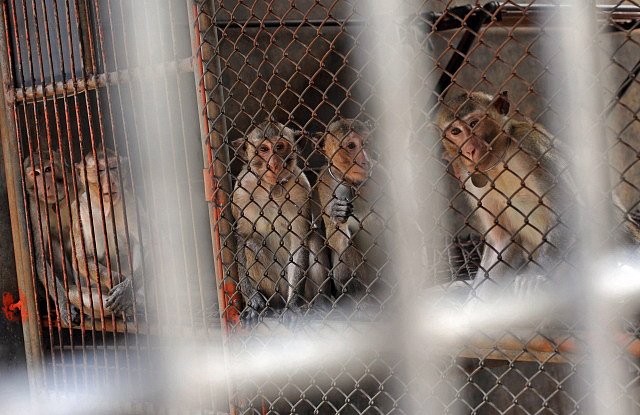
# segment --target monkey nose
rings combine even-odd
[[[470,160],[475,161],[475,156],[477,152],[477,149],[475,148],[471,148],[470,150],[466,151],[466,155]]]

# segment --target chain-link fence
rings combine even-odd
[[[32,380],[39,391],[128,391],[127,411],[153,411],[176,400],[184,412],[277,413],[578,413],[598,409],[603,390],[614,390],[604,405],[623,414],[637,412],[637,330],[634,317],[635,247],[640,239],[637,209],[640,197],[637,169],[639,5],[631,1],[575,5],[549,1],[472,3],[434,0],[389,5],[356,1],[173,1],[169,2],[14,0],[3,3],[2,77],[5,82],[2,133],[19,279],[21,308]],[[208,365],[214,362],[224,367],[223,382],[205,371],[186,369],[181,356],[191,350]],[[578,10],[589,16],[582,55],[568,45],[576,36]],[[193,387],[191,371],[208,380]],[[611,367],[611,376],[601,374],[601,360]],[[178,397],[164,398],[158,392],[174,391]]]

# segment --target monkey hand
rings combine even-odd
[[[345,223],[348,219],[353,213],[353,204],[347,200],[339,199],[334,199],[331,203],[329,207],[329,215],[332,220],[337,223]]]
[[[241,314],[241,318],[244,324],[251,326],[257,323],[261,313],[267,306],[266,301],[260,292],[256,292],[247,303]]]
[[[74,326],[80,323],[80,317],[79,310],[73,305],[69,303],[69,311],[67,311],[67,307],[61,304],[60,307],[60,319],[61,323],[67,326]]]
[[[107,309],[114,313],[126,312],[133,304],[133,284],[131,278],[127,278],[111,289],[105,301],[105,305]]]

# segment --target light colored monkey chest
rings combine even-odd
[[[480,231],[491,239],[492,233],[505,233],[511,238],[515,239],[532,248],[541,244],[543,236],[548,232],[550,224],[548,204],[544,197],[545,193],[534,179],[534,175],[521,172],[504,171],[494,182],[494,188],[489,184],[482,188],[475,187],[469,180],[465,184],[465,189],[472,193],[469,198],[473,211],[472,215],[480,219],[481,227]]]
[[[253,183],[247,175],[238,185],[233,194],[233,206],[234,216],[237,221],[238,232],[245,237],[257,233],[264,239],[285,239],[289,238],[293,226],[299,222],[308,222],[308,198],[309,190],[305,186],[290,182],[273,191],[268,190]],[[244,189],[253,189],[251,192]],[[307,228],[308,224],[301,228]]]
[[[290,222],[289,218],[295,218],[297,213],[296,203],[285,199],[284,197],[278,198],[270,197],[266,194],[255,199],[256,203],[260,206],[260,209],[252,211],[249,219],[256,227],[257,232],[264,236],[267,236],[272,233],[278,233],[279,230],[288,229]]]
[[[120,260],[120,272],[124,274],[128,274],[130,269],[128,256],[129,248],[127,238],[130,244],[137,239],[137,229],[135,225],[135,221],[129,220],[127,224],[130,229],[124,229],[125,220],[124,216],[124,212],[122,208],[117,208],[111,211],[105,202],[104,208],[104,221],[103,218],[103,212],[100,207],[99,203],[92,203],[91,209],[93,222],[93,227],[88,215],[82,215],[82,231],[85,241],[90,243],[95,242],[95,250],[97,259],[105,266],[108,253],[112,269],[117,269],[117,261]],[[127,206],[127,211],[135,208],[131,206]],[[134,215],[136,211],[131,211],[130,214]],[[85,206],[88,206],[85,198],[84,200]],[[129,194],[124,197],[132,197]],[[92,250],[92,247],[87,247],[88,249]]]

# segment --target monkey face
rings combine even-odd
[[[252,171],[268,184],[273,185],[287,181],[291,176],[292,172],[290,168],[295,161],[295,154],[293,151],[293,146],[291,142],[285,139],[278,137],[271,137],[257,142],[254,146],[255,152],[250,159],[250,166]]]
[[[365,136],[355,131],[349,131],[348,133],[335,135],[329,134],[330,139],[325,141],[324,151],[330,161],[331,165],[337,168],[344,176],[347,180],[353,184],[359,184],[363,182],[370,176],[372,165],[371,160],[365,148]]]
[[[119,173],[117,157],[114,155],[105,156],[99,153],[97,163],[90,153],[85,158],[88,187],[91,197],[97,200],[101,197],[105,203],[113,202],[115,204],[119,202],[121,198]],[[77,163],[77,170],[80,172],[81,180],[85,180],[82,173],[84,167],[82,163]]]
[[[42,201],[48,204],[53,204],[64,199],[65,195],[62,177],[62,167],[56,163],[55,173],[49,159],[40,162],[39,158],[34,158],[34,162],[35,166],[30,166],[26,167],[25,172],[28,183],[28,188],[32,189],[36,188],[38,193],[38,198]]]
[[[450,158],[455,159],[459,154],[462,161],[469,171],[484,171],[488,169],[492,166],[499,160],[500,152],[494,151],[494,146],[498,144],[498,139],[501,135],[501,131],[497,123],[483,113],[479,112],[474,112],[460,119],[456,118],[446,127],[443,137],[443,144]]]

